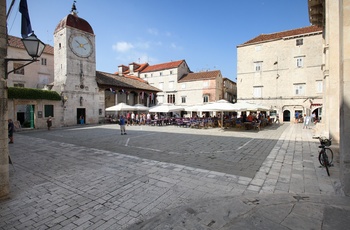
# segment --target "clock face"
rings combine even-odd
[[[92,44],[89,38],[83,35],[72,35],[70,38],[69,43],[70,47],[74,54],[75,54],[80,57],[88,57],[92,54],[93,50]]]

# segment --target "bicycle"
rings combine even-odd
[[[314,137],[315,139],[319,139],[321,145],[319,147],[320,149],[318,159],[321,165],[321,166],[325,167],[327,172],[328,176],[330,176],[329,169],[329,167],[334,166],[332,165],[333,159],[333,150],[328,147],[331,146],[332,142],[332,138],[320,137]]]

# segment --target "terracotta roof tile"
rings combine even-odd
[[[312,33],[317,32],[322,32],[322,28],[321,27],[313,26],[307,26],[309,27],[305,27],[291,30],[274,33],[268,34],[262,34],[246,42],[239,46],[256,43],[259,43],[274,40],[282,39],[288,37],[297,36],[299,35]]]
[[[167,69],[176,68],[180,66],[185,60],[178,60],[180,61],[175,61],[171,62],[158,64],[154,65],[150,65],[145,68],[145,69],[141,71],[143,73],[155,71],[158,71]]]
[[[194,73],[190,73],[185,75],[178,81],[179,83],[183,82],[196,81],[201,80],[214,79],[220,75],[221,74],[220,70],[216,70],[212,71],[200,72]]]
[[[21,38],[9,35],[8,36],[8,46],[21,49],[25,49],[25,48],[22,41],[21,42]],[[51,45],[46,44],[46,46],[43,52],[47,54],[54,54],[54,47],[50,46]]]
[[[150,85],[145,81],[136,77],[132,76],[121,76],[114,74],[98,71],[96,71],[96,80],[99,85],[103,85],[107,87],[114,87],[126,89],[134,89],[145,90],[153,92],[162,92],[159,89]]]

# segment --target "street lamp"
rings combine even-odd
[[[30,64],[36,61],[38,61],[37,58],[41,56],[44,50],[46,45],[39,39],[37,37],[33,32],[29,37],[21,39],[26,50],[28,54],[28,55],[32,57],[32,59],[19,59],[9,58],[5,58],[5,79],[7,79],[9,74]],[[7,70],[9,61],[29,61],[29,62],[23,65],[8,72]]]
[[[25,47],[28,54],[34,59],[35,59],[41,56],[43,52],[46,45],[41,41],[40,41],[34,33],[32,33],[29,37],[21,39]]]

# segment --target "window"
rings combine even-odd
[[[173,73],[173,71],[170,71],[170,75],[174,74]]]
[[[186,96],[182,96],[181,99],[181,103],[186,103]]]
[[[316,82],[316,92],[318,93],[322,93],[323,91],[323,81],[321,80],[317,81]]]
[[[300,96],[305,95],[305,84],[294,84],[294,95]]]
[[[186,84],[184,82],[181,86],[182,89],[185,89],[186,88]]]
[[[203,102],[205,103],[209,102],[209,95],[203,95]]]
[[[175,94],[169,94],[167,97],[167,103],[175,103]]]
[[[296,42],[296,46],[300,46],[303,45],[303,39],[297,39]]]
[[[162,72],[158,73],[161,75],[159,76],[162,76]]]
[[[41,65],[45,65],[46,67],[47,63],[47,59],[45,58],[41,58]]]
[[[174,87],[174,81],[169,81],[169,89],[173,89]]]
[[[299,68],[303,67],[303,58],[302,57],[298,57],[297,56],[296,61],[297,68]]]
[[[262,69],[262,62],[255,62],[254,65],[255,72],[260,72]]]
[[[38,83],[44,85],[48,85],[49,83],[49,76],[45,75],[41,75],[40,73]]]
[[[24,75],[24,68],[20,68],[24,65],[20,63],[14,63],[13,66],[14,70],[15,69],[14,73],[17,74]]]
[[[262,97],[262,87],[260,86],[258,87],[254,87],[253,90],[254,88],[253,97],[260,98]]]
[[[44,105],[44,116],[46,117],[50,117],[48,116],[54,117],[54,106],[52,105]]]
[[[25,83],[14,83],[14,87],[18,87],[23,88],[25,87],[24,84]]]
[[[164,83],[163,82],[159,82],[159,89],[163,90],[163,87]]]
[[[147,78],[147,74],[144,74],[144,78]]]

